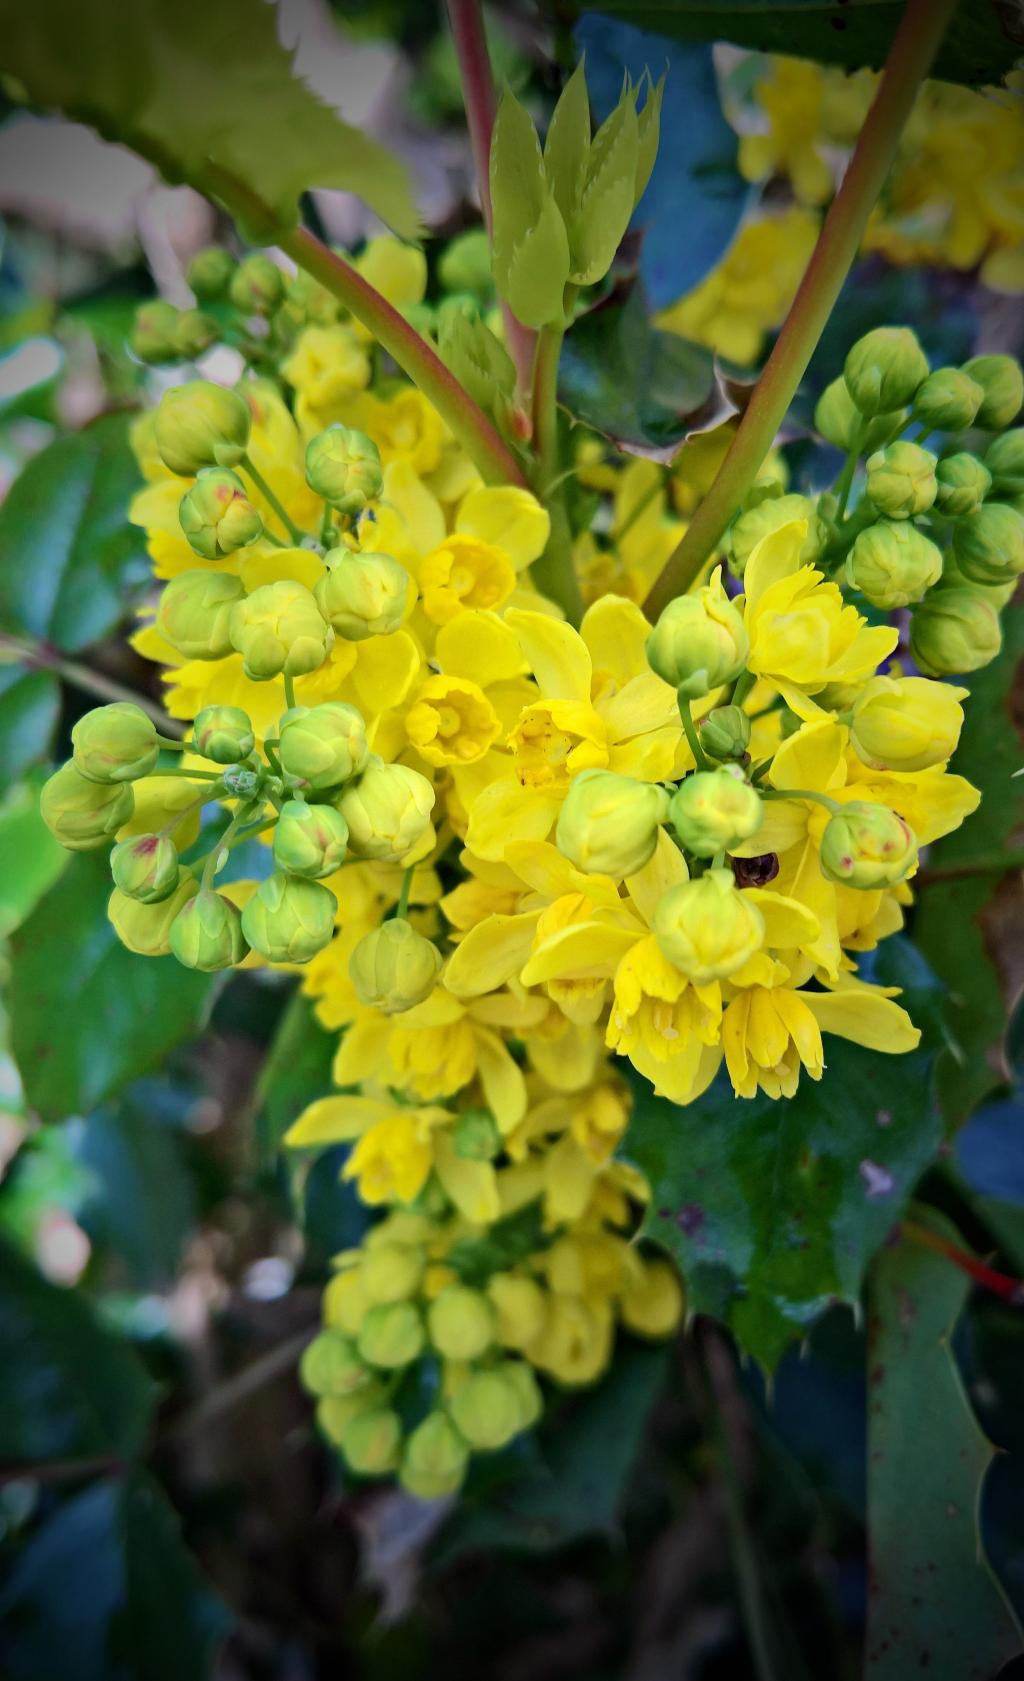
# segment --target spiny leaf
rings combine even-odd
[[[636,184],[639,150],[639,134],[635,103],[635,90],[627,89],[592,141],[586,179],[577,209],[570,226],[570,240],[572,257],[571,278],[575,284],[592,284],[607,273],[626,229],[636,201]]]
[[[506,89],[499,103],[492,136],[490,159],[490,188],[494,221],[492,261],[496,285],[504,297],[509,267],[517,244],[540,217],[548,193],[539,141],[532,121],[525,109],[510,91]]]
[[[570,269],[569,245],[564,222],[553,196],[549,192],[543,202],[539,217],[512,250],[503,287],[499,286],[517,318],[527,326],[538,328],[563,320],[563,296]]]
[[[588,91],[582,59],[563,89],[552,115],[544,146],[544,165],[547,178],[563,217],[568,225],[578,205],[586,179],[590,153],[591,129]]]

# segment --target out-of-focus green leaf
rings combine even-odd
[[[130,1459],[141,1451],[147,1437],[154,1404],[153,1385],[131,1348],[103,1328],[80,1295],[49,1283],[29,1260],[5,1243],[0,1243],[0,1418],[0,1456],[11,1466],[107,1455]]]
[[[60,1675],[78,1681],[204,1681],[212,1674],[216,1647],[227,1631],[229,1619],[222,1602],[214,1596],[182,1542],[178,1519],[156,1482],[137,1469],[121,1479],[101,1480],[62,1505],[21,1551],[0,1599],[7,1634],[0,1640],[6,1681],[39,1681]]]
[[[94,1189],[79,1210],[79,1220],[92,1239],[112,1247],[127,1265],[133,1282],[139,1289],[157,1289],[172,1282],[185,1242],[195,1222],[196,1204],[193,1185],[172,1125],[151,1112],[146,1100],[146,1082],[140,1082],[115,1106],[94,1112],[84,1124],[77,1150],[79,1159],[92,1173]]]
[[[765,1366],[774,1366],[787,1344],[805,1331],[833,1301],[857,1302],[866,1266],[885,1239],[940,1142],[942,1127],[931,1084],[941,994],[927,968],[906,941],[892,939],[880,950],[875,979],[905,987],[903,1002],[925,1035],[920,1049],[888,1058],[834,1037],[827,1039],[827,1067],[819,1084],[805,1077],[791,1100],[737,1099],[724,1080],[688,1107],[678,1108],[652,1095],[646,1082],[635,1080],[636,1106],[625,1148],[650,1181],[653,1195],[643,1231],[674,1254],[687,1280],[689,1306],[727,1322],[744,1348]]]
[[[332,1088],[331,1067],[337,1041],[319,1025],[311,1001],[297,989],[284,1009],[258,1078],[256,1092],[258,1108],[255,1126],[256,1139],[262,1161],[267,1166],[279,1150],[284,1134],[308,1104],[327,1094]]]
[[[33,102],[88,122],[108,139],[126,143],[149,160],[171,181],[187,180],[201,191],[217,193],[217,171],[223,171],[256,191],[282,225],[295,224],[301,193],[312,186],[356,192],[395,231],[414,238],[419,221],[404,165],[377,142],[346,123],[293,73],[292,56],[278,38],[278,10],[261,0],[176,0],[137,0],[127,8],[117,0],[42,0],[28,8],[16,0],[0,0],[5,70],[18,79]]]
[[[60,684],[54,673],[39,670],[29,671],[18,665],[0,665],[0,784],[12,782],[49,757],[60,711]]]
[[[1022,1648],[1021,1632],[982,1554],[977,1519],[981,1485],[994,1454],[967,1402],[949,1342],[967,1294],[967,1277],[940,1255],[905,1241],[879,1258],[873,1282],[869,1340],[868,1511],[870,1579],[865,1673],[874,1681],[906,1681],[906,1677],[926,1673],[932,1681],[991,1681]],[[929,1212],[944,1234],[958,1241],[956,1232]]]
[[[106,855],[78,854],[55,887],[13,937],[10,994],[11,1043],[30,1105],[46,1120],[87,1113],[145,1071],[196,1028],[215,979],[183,968],[171,957],[152,959],[130,953],[121,945],[105,914],[111,886]]]
[[[70,856],[52,836],[39,815],[37,789],[30,782],[12,788],[0,808],[0,939],[13,931],[57,880],[69,863]]]
[[[110,414],[77,433],[58,438],[27,463],[0,508],[0,622],[5,629],[53,644],[67,652],[79,652],[111,630],[123,616],[131,593],[149,580],[150,568],[141,531],[128,521],[128,505],[141,479],[127,439],[128,418]]]

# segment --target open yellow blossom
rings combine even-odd
[[[290,356],[282,366],[282,373],[296,392],[296,415],[300,426],[307,435],[314,434],[342,417],[350,400],[368,385],[371,370],[367,354],[350,326],[337,324],[328,326],[307,326],[301,333]]]
[[[354,400],[348,402],[328,418],[340,419],[373,437],[378,446],[384,467],[400,462],[419,476],[431,474],[440,466],[446,438],[446,429],[436,408],[415,388],[405,388],[384,400],[370,392],[363,392]]]
[[[759,1088],[774,1099],[794,1096],[802,1069],[819,1081],[825,1065],[820,1031],[824,1030],[881,1052],[897,1054],[914,1049],[921,1038],[906,1012],[884,990],[860,983],[828,992],[798,992],[784,985],[775,987],[753,986],[739,993],[727,1007],[722,1024],[723,1043],[729,1075],[738,1097],[753,1097]]]
[[[723,258],[693,290],[661,313],[655,324],[690,340],[705,344],[726,358],[746,366],[757,362],[766,334],[781,323],[796,293],[818,235],[818,217],[797,205],[777,213],[744,222]]]

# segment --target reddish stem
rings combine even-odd
[[[994,1270],[985,1263],[947,1239],[914,1221],[904,1221],[901,1226],[902,1234],[912,1241],[929,1248],[945,1257],[967,1274],[976,1282],[1014,1307],[1024,1307],[1024,1282]]]

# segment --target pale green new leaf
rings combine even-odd
[[[644,106],[638,115],[638,154],[636,178],[634,188],[634,205],[639,202],[650,179],[656,159],[660,135],[660,118],[665,85],[665,73],[658,82],[653,84],[648,74],[648,91]]]
[[[586,180],[570,233],[572,259],[570,278],[577,285],[594,284],[608,272],[634,209],[639,150],[639,127],[635,106],[636,90],[627,88],[615,109],[593,138]]]
[[[492,261],[495,283],[501,296],[509,301],[508,276],[515,252],[540,218],[548,192],[539,140],[530,115],[510,91],[505,90],[498,107],[492,137],[490,160],[490,186],[493,216],[493,242]]]
[[[566,84],[555,107],[547,133],[544,150],[544,165],[547,179],[566,224],[570,225],[578,210],[587,176],[591,141],[591,122],[584,64],[582,60]]]
[[[33,104],[88,122],[109,140],[126,143],[149,160],[171,181],[185,181],[216,197],[221,173],[245,183],[270,209],[278,227],[296,222],[300,195],[311,186],[353,191],[400,234],[414,238],[420,225],[405,166],[377,142],[344,122],[293,74],[292,55],[277,38],[277,8],[259,0],[99,0],[0,0],[3,67]]]
[[[514,249],[507,270],[505,296],[517,318],[526,325],[537,328],[553,323],[561,323],[564,317],[563,293],[570,274],[570,249],[565,225],[553,195],[547,194],[538,219]]]

